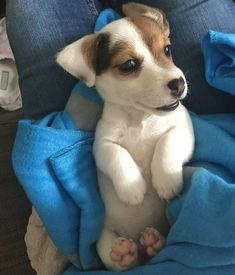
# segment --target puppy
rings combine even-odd
[[[184,163],[188,161],[192,155],[194,147],[194,136],[191,121],[187,111],[179,101],[187,95],[187,85],[184,75],[181,70],[174,65],[171,55],[171,47],[169,37],[169,27],[166,17],[162,11],[140,4],[130,3],[123,6],[123,12],[126,17],[108,24],[99,33],[87,36],[66,47],[58,56],[57,61],[66,70],[83,81],[89,86],[95,85],[104,102],[103,114],[96,128],[94,147],[94,155],[98,169],[98,177],[100,190],[106,209],[106,215],[102,232],[97,244],[97,251],[102,261],[109,270],[120,271],[129,269],[141,263],[148,258],[157,254],[164,245],[164,237],[169,229],[165,213],[166,201],[172,198],[180,192],[183,183],[182,170]]]

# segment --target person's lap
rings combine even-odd
[[[36,1],[30,0],[8,0],[7,5],[7,25],[9,38],[15,55],[20,78],[20,84],[23,100],[25,116],[31,118],[39,118],[53,111],[62,110],[76,81],[55,64],[55,57],[57,52],[66,45],[92,31],[98,13],[101,9],[101,4],[95,0],[70,1],[56,0],[48,1],[40,0]],[[142,0],[136,1],[163,9],[166,13],[172,29],[173,54],[176,64],[183,69],[190,84],[190,94],[184,103],[190,110],[199,113],[235,112],[235,99],[231,96],[210,87],[206,82],[204,75],[203,57],[200,48],[200,41],[209,29],[226,32],[235,32],[235,5],[232,0],[225,1],[215,0],[194,0],[190,1],[184,0]],[[128,1],[112,1],[120,9],[120,4]]]
[[[27,118],[38,118],[54,111],[62,110],[74,85],[78,81],[64,71],[55,63],[56,53],[68,44],[90,32],[92,32],[98,13],[101,9],[101,4],[96,0],[72,0],[68,1],[60,0],[52,0],[48,1],[40,0],[9,0],[7,3],[7,28],[9,40],[14,53],[19,74],[23,103],[24,113]]]

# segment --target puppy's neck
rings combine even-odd
[[[107,120],[111,121],[114,123],[116,123],[124,121],[128,122],[133,125],[139,125],[144,122],[144,120],[150,116],[151,114],[148,113],[142,110],[139,110],[133,107],[129,106],[125,106],[108,102],[105,102],[104,104],[103,117]]]

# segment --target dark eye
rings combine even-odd
[[[164,51],[165,55],[169,57],[170,55],[171,57],[171,45],[170,44],[164,47]]]
[[[138,60],[134,59],[129,59],[131,60],[128,60],[124,63],[122,64],[118,67],[121,72],[127,73],[131,73],[135,71],[139,68],[140,64]]]

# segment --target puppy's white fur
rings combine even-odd
[[[155,109],[161,106],[172,104],[174,100],[167,85],[170,80],[181,77],[185,79],[182,71],[173,64],[169,66],[163,66],[156,61],[151,52],[136,29],[130,21],[124,18],[107,25],[100,33],[109,33],[111,38],[110,43],[110,48],[118,41],[126,41],[134,47],[136,53],[144,57],[140,73],[136,78],[124,79],[115,76],[108,71],[97,75],[93,69],[89,67],[81,49],[82,44],[86,37],[66,47],[58,56],[58,63],[75,76],[83,76],[90,87],[94,84],[104,100],[104,108],[102,116],[97,126],[94,145],[94,154],[98,170],[100,191],[106,207],[106,213],[103,231],[97,245],[99,255],[106,267],[112,270],[123,270],[137,264],[138,258],[131,266],[123,267],[111,259],[110,255],[115,239],[120,236],[138,241],[141,233],[147,227],[157,228],[162,234],[167,234],[168,224],[165,215],[165,201],[170,199],[180,192],[183,183],[182,174],[182,167],[190,158],[193,152],[194,144],[194,138],[192,124],[188,113],[181,103],[174,111],[165,112]],[[187,91],[186,86],[181,98],[185,98]],[[139,10],[142,6],[136,4]],[[151,10],[144,11],[151,14]],[[133,3],[131,8],[133,12]]]

